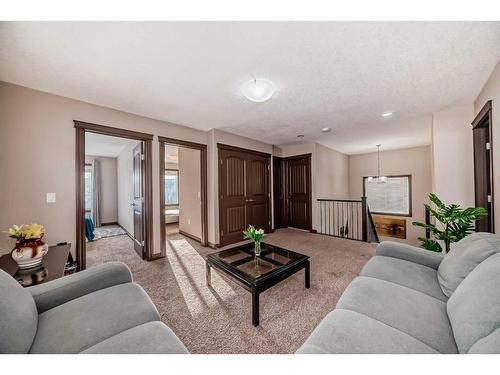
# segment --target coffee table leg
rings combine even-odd
[[[306,264],[305,269],[305,288],[310,288],[310,265],[309,260]]]
[[[207,286],[211,286],[211,269],[207,261],[206,264],[206,282]]]
[[[252,322],[253,326],[257,327],[259,324],[259,293],[253,290],[252,295]]]

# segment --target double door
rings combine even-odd
[[[311,230],[311,155],[307,154],[285,158],[273,157],[273,169],[274,215],[275,229],[286,227],[291,227],[300,229]]]
[[[219,224],[220,246],[243,241],[243,232],[250,224],[269,232],[271,227],[270,216],[270,155],[219,144],[218,146],[219,162]]]

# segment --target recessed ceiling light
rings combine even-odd
[[[382,117],[389,117],[393,115],[393,112],[386,112],[382,114]]]
[[[297,137],[299,138],[303,138],[304,136],[304,134],[298,134]]]
[[[275,91],[274,84],[270,81],[262,79],[254,79],[243,84],[241,90],[244,96],[249,100],[255,102],[264,102],[270,99],[273,95]]]
[[[331,128],[329,127],[324,127],[320,130],[324,133],[326,133],[331,131]]]

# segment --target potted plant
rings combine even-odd
[[[43,256],[48,252],[48,246],[42,240],[44,233],[44,226],[34,223],[32,224],[24,224],[21,226],[13,225],[8,231],[9,237],[16,239],[16,247],[12,250],[11,255],[13,259],[18,265],[20,269],[32,268],[41,265]]]
[[[433,238],[427,238],[421,237],[417,238],[421,241],[421,246],[425,249],[436,252],[442,252],[443,250],[439,241],[443,241],[446,253],[450,252],[450,247],[451,243],[457,242],[473,232],[474,228],[474,222],[487,215],[487,210],[480,207],[476,207],[462,208],[456,204],[445,205],[435,194],[431,193],[429,196],[430,201],[435,204],[435,209],[426,204],[425,207],[436,220],[436,224],[429,224],[418,222],[412,222],[413,225],[422,227],[431,232]]]
[[[261,253],[261,243],[264,236],[264,230],[262,229],[257,229],[252,225],[250,225],[244,232],[243,230],[244,238],[246,239],[250,239],[254,241],[254,248],[255,256],[259,257]]]

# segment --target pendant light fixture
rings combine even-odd
[[[387,182],[387,178],[386,176],[382,176],[380,172],[381,171],[380,162],[380,150],[381,144],[377,144],[379,145],[376,145],[377,149],[378,169],[377,170],[378,172],[376,177],[370,176],[367,179],[369,183],[385,183]]]

